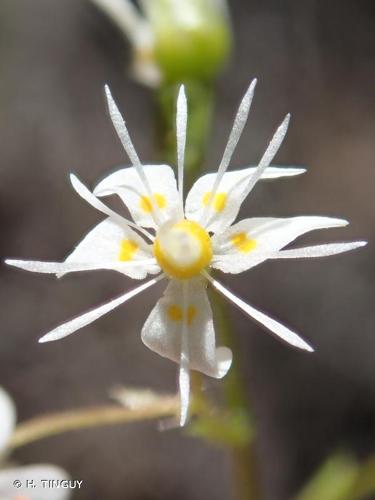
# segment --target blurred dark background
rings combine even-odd
[[[230,310],[241,350],[235,361],[243,366],[248,395],[258,422],[257,450],[266,500],[288,500],[320,463],[337,446],[347,446],[362,458],[375,449],[375,361],[374,301],[375,279],[372,243],[374,234],[375,72],[375,2],[342,0],[323,1],[237,0],[230,3],[235,41],[235,54],[219,82],[214,130],[205,169],[216,168],[238,102],[251,77],[257,76],[259,81],[250,122],[235,154],[234,165],[239,166],[257,161],[276,124],[288,110],[293,114],[289,135],[277,159],[279,163],[308,165],[309,171],[305,176],[258,185],[242,214],[288,216],[303,214],[320,214],[346,217],[351,223],[350,227],[309,235],[303,243],[368,239],[370,244],[365,249],[324,260],[267,263],[241,276],[225,277],[225,283],[245,298],[299,330],[318,349],[314,356],[290,350],[257,328],[235,310]],[[90,185],[115,165],[125,160],[105,110],[102,85],[108,81],[126,117],[142,159],[154,159],[153,102],[150,92],[127,77],[129,48],[117,30],[86,0],[2,0],[0,6],[0,190],[1,256],[61,261],[86,231],[102,217],[78,198],[70,187],[67,176],[72,170]],[[1,309],[0,382],[17,401],[20,421],[45,412],[107,402],[109,388],[118,383],[174,391],[177,367],[143,347],[139,332],[147,314],[161,292],[163,284],[62,342],[39,345],[36,340],[53,326],[132,286],[120,275],[108,272],[71,275],[61,280],[2,268],[0,287]],[[183,435],[179,430],[159,433],[154,422],[68,434],[25,447],[13,456],[21,463],[50,462],[64,466],[74,478],[84,480],[84,488],[73,498],[80,500],[228,499],[231,489],[231,464],[224,451]],[[207,379],[208,389],[217,383]]]

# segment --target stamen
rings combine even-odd
[[[105,90],[108,106],[108,108],[112,122],[119,138],[132,164],[135,168],[154,206],[156,213],[152,213],[155,223],[160,224],[163,218],[153,196],[153,193],[142,165],[131,139],[124,120],[112,96],[108,85],[105,85]]]
[[[227,289],[220,283],[209,275],[204,269],[201,274],[212,284],[215,289],[255,321],[280,338],[294,347],[311,352],[315,351],[311,346],[298,335],[287,327],[248,304]]]
[[[148,231],[129,220],[121,216],[108,207],[91,192],[74,174],[70,174],[70,179],[73,187],[77,194],[82,197],[85,201],[98,210],[115,220],[121,225],[132,227],[144,235],[152,241],[154,241],[154,238]]]
[[[180,197],[181,203],[181,208],[183,213],[183,192],[184,164],[186,141],[187,119],[187,103],[184,85],[181,85],[178,96],[177,103],[176,121],[177,143],[177,154],[178,176],[178,189]]]
[[[162,274],[144,283],[138,287],[99,307],[94,309],[63,324],[54,329],[42,337],[38,342],[42,343],[61,339],[90,324],[101,317],[145,290],[166,276]]]
[[[256,170],[250,179],[248,185],[244,194],[243,199],[247,197],[265,170],[270,164],[278,151],[282,143],[287,131],[290,119],[290,114],[288,113],[281,124],[276,131],[263,156],[262,157]]]
[[[254,94],[257,79],[254,79],[251,83],[246,93],[241,102],[237,112],[229,138],[212,188],[211,194],[211,198],[214,198],[221,181],[228,167],[235,149],[242,134],[245,125],[247,121],[250,109]],[[210,203],[209,201],[203,213],[201,222],[205,226]]]

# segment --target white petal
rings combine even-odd
[[[147,194],[150,198],[152,205],[155,208],[151,214],[156,223],[160,222],[160,215],[158,207],[156,203],[154,203],[152,196],[152,191],[143,166],[137,154],[131,139],[124,120],[112,96],[108,85],[105,85],[105,92],[107,100],[108,108],[112,122],[119,138],[130,160],[138,175],[141,182],[142,182]]]
[[[63,324],[54,329],[38,340],[42,343],[61,339],[90,324],[101,317],[145,290],[156,283],[165,276],[161,275],[157,277],[124,294],[117,298],[110,301],[110,302],[98,307]]]
[[[140,227],[136,224],[126,219],[118,214],[108,207],[92,193],[89,190],[74,174],[70,174],[70,179],[73,187],[78,194],[88,203],[95,208],[108,216],[119,224],[124,225],[135,228],[151,240],[155,239],[147,231]]]
[[[215,234],[212,238],[214,253],[212,267],[230,273],[238,273],[249,269],[269,258],[273,258],[277,252],[297,238],[310,231],[318,229],[338,227],[347,225],[347,221],[335,218],[315,216],[302,216],[290,218],[258,218],[246,219],[239,222],[220,234]]]
[[[349,251],[365,246],[368,243],[364,241],[359,241],[355,242],[337,243],[319,245],[300,248],[283,250],[277,253],[273,258],[281,259],[298,258],[311,258],[324,257],[333,255]]]
[[[140,14],[139,10],[135,6],[130,0],[92,0],[97,6],[103,10],[107,15],[119,28],[129,40],[132,44],[134,56],[132,63],[132,72],[134,77],[140,82],[151,87],[157,87],[160,83],[162,78],[160,70],[155,60],[146,56],[153,52],[155,43],[154,39],[155,37],[150,24],[148,20]]]
[[[230,368],[232,357],[230,349],[223,347],[216,348],[214,327],[211,309],[203,282],[200,278],[189,282],[189,296],[188,301],[194,316],[188,326],[189,363],[191,368],[216,378],[222,378]],[[183,298],[182,293],[182,285],[180,281],[171,280],[163,296],[157,303],[146,321],[142,331],[142,339],[145,345],[162,356],[180,364],[181,348],[181,320],[172,319],[171,308],[177,308],[174,312],[178,315],[178,308],[182,311]]]
[[[7,500],[17,499],[34,500],[67,500],[72,495],[72,489],[59,487],[55,487],[48,481],[59,481],[60,486],[62,481],[69,481],[69,476],[65,471],[58,467],[46,464],[41,464],[0,470],[0,498]],[[20,487],[14,487],[14,481],[20,481]],[[77,490],[79,485],[76,485]]]
[[[28,261],[8,259],[4,261],[8,265],[31,272],[50,274],[57,274],[61,276],[67,273],[74,272],[98,270],[113,270],[121,272],[127,271],[137,267],[141,268],[151,265],[155,267],[155,273],[160,272],[160,269],[157,265],[155,259],[141,260],[129,263],[127,262],[116,263],[103,261],[91,262],[81,263],[83,262],[71,262],[73,263],[61,262]]]
[[[63,263],[30,261],[14,260],[10,259],[6,260],[7,264],[32,272],[51,273],[57,273],[59,277],[68,272],[107,269],[120,272],[134,279],[143,279],[149,274],[155,274],[161,271],[152,254],[152,247],[144,242],[140,236],[124,224],[120,224],[109,218],[93,228],[76,247]]]
[[[66,259],[65,263],[69,265],[79,263],[91,264],[100,267],[100,262],[113,263],[112,269],[120,272],[134,279],[143,279],[149,274],[155,274],[161,270],[154,260],[150,261],[153,257],[152,246],[145,243],[143,239],[134,231],[125,225],[108,218],[97,225],[89,232]],[[134,263],[134,266],[121,265],[130,263]],[[139,264],[142,260],[143,264]]]
[[[137,31],[143,28],[146,23],[144,18],[140,14],[138,10],[129,0],[92,0],[95,4],[105,12],[108,16],[123,32],[135,46],[138,40]]]
[[[128,208],[134,220],[139,226],[157,228],[158,226],[153,217],[154,209],[150,202],[150,198],[143,182],[140,180],[136,170],[132,167],[128,167],[116,171],[105,178],[95,188],[94,193],[98,196],[105,196],[113,194],[119,195],[123,202]],[[152,188],[152,194],[156,197],[159,211],[163,219],[181,219],[181,205],[176,183],[175,175],[171,167],[167,165],[145,165],[143,168],[149,183]]]
[[[184,169],[185,148],[186,144],[187,118],[187,102],[184,85],[181,85],[179,92],[177,101],[176,124],[177,148],[178,181],[178,188],[181,200],[181,205],[183,205],[183,191]]]
[[[231,292],[205,272],[204,271],[204,276],[211,282],[215,289],[223,295],[246,314],[260,324],[268,329],[272,333],[294,347],[312,352],[315,350],[298,335],[285,326],[245,302]]]
[[[4,451],[13,432],[16,422],[16,411],[15,406],[12,400],[6,391],[0,387],[0,456]]]
[[[215,199],[214,205],[210,207],[210,216],[207,220],[206,228],[210,231],[215,232],[220,232],[231,224],[237,216],[249,182],[255,172],[257,167],[251,166],[250,167],[225,173],[221,183],[217,192],[217,196],[221,198],[222,203],[217,206],[221,209],[215,211]],[[186,215],[188,219],[197,221],[201,220],[207,201],[208,195],[212,190],[216,175],[215,173],[210,173],[199,178],[195,183],[188,194],[185,207]],[[304,173],[305,169],[301,168],[268,166],[262,174],[261,179],[273,179],[298,175]]]

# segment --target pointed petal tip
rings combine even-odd
[[[251,82],[245,94],[244,99],[247,103],[247,107],[248,105],[250,107],[253,97],[255,89],[257,83],[257,79],[255,77]]]
[[[40,338],[38,339],[38,343],[42,343],[41,344],[50,342],[64,338],[61,336],[56,336],[54,331],[55,330],[51,331]]]
[[[294,340],[288,339],[281,339],[289,345],[299,350],[306,351],[310,353],[311,353],[315,352],[315,348],[311,346],[308,342],[298,335],[297,338],[292,339]]]
[[[349,225],[349,221],[345,219],[335,218],[337,219],[333,219],[336,221],[337,226],[345,226]]]
[[[69,173],[69,179],[72,184],[73,184],[78,181],[78,177],[73,173],[71,173],[73,172]]]
[[[81,196],[80,193],[82,185],[81,181],[79,179],[74,173],[70,173],[69,175],[69,179],[72,186],[75,191]]]
[[[299,336],[298,342],[294,343],[291,343],[289,344],[301,350],[311,353],[315,352],[315,348],[313,347],[308,343],[300,337]]]
[[[256,86],[258,81],[257,78],[254,78],[251,82],[249,88],[249,90],[254,91],[254,90]]]
[[[180,428],[186,427],[185,426],[187,422],[187,413],[182,413],[180,417],[180,418],[179,424]]]
[[[280,134],[282,134],[282,137],[284,137],[289,126],[291,115],[290,113],[287,113],[283,120],[280,124],[277,129],[274,137]]]

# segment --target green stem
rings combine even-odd
[[[70,431],[108,425],[141,421],[160,418],[178,416],[180,404],[178,398],[174,396],[159,397],[158,400],[136,409],[124,408],[112,405],[86,409],[74,410],[51,414],[41,417],[37,417],[17,425],[9,444],[9,449],[14,449],[44,438],[49,437]]]
[[[247,415],[250,423],[251,422],[249,402],[246,393],[240,371],[240,360],[236,356],[229,372],[223,380],[225,393],[227,402],[230,408],[236,408],[243,409]],[[227,304],[224,300],[221,295],[214,290],[210,288],[210,298],[219,335],[222,344],[231,348],[235,352],[239,351],[235,336],[233,334],[233,330],[227,308]]]
[[[210,290],[210,297],[213,308],[218,331],[221,342],[232,349],[235,354],[233,364],[230,371],[223,380],[225,395],[228,409],[239,417],[243,428],[243,432],[247,434],[248,439],[241,445],[232,447],[232,451],[233,469],[235,481],[235,497],[239,500],[259,500],[261,497],[261,490],[258,477],[259,478],[256,455],[252,440],[254,432],[254,425],[250,410],[249,403],[241,374],[240,367],[239,351],[227,310],[227,304],[216,291]]]
[[[246,447],[238,448],[232,448],[233,477],[234,475],[234,496],[239,500],[261,500],[261,491],[259,481],[258,467],[255,453],[252,444],[250,444]]]

